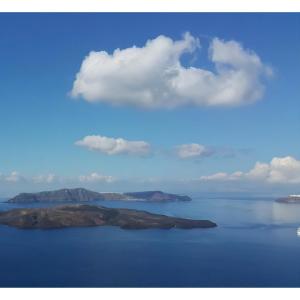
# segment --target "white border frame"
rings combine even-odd
[[[300,0],[295,0],[201,0],[110,0],[4,0],[0,0],[0,12],[300,12]],[[243,289],[219,288],[213,289],[209,288],[197,289],[156,289],[158,288],[146,289],[117,288],[91,289],[43,289],[37,288],[33,289],[29,288],[24,289],[20,288],[12,289],[11,288],[0,289],[1,299],[21,299],[25,300],[42,299],[46,300],[63,299],[70,297],[74,300],[81,299],[93,299],[96,297],[101,297],[109,299],[128,299],[132,300],[139,299],[147,300],[172,298],[173,299],[228,299],[233,300],[238,299],[249,300],[258,297],[258,299],[287,299],[291,300],[300,298],[300,289],[258,289],[254,288],[248,289]]]
[[[0,11],[5,12],[92,12],[293,12],[300,11],[300,0],[211,0],[0,0]]]

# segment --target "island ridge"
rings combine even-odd
[[[208,220],[194,220],[162,215],[139,210],[118,208],[109,208],[101,206],[95,206],[83,204],[60,206],[44,208],[28,208],[14,209],[7,211],[0,212],[0,224],[6,225],[22,229],[50,229],[72,227],[105,226],[103,225],[117,226],[124,229],[137,229],[158,228],[162,229],[179,228],[185,229],[200,228],[210,228],[218,226],[215,223]]]
[[[71,189],[63,189],[51,191],[46,191],[35,193],[21,193],[14,197],[8,200],[7,202],[12,203],[23,203],[46,202],[86,202],[100,200],[110,200],[143,201],[158,202],[181,201],[191,201],[192,199],[188,196],[173,194],[166,193],[159,191],[134,192],[130,193],[107,193],[109,192],[101,193],[97,192],[88,190],[83,188],[75,188]]]

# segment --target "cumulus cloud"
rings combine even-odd
[[[268,77],[272,72],[271,68],[265,65],[256,53],[245,48],[235,40],[225,41],[218,38],[212,40],[209,47],[209,58],[214,66],[213,70],[206,69],[194,66],[186,67],[180,62],[184,53],[194,54],[200,47],[200,40],[189,33],[185,33],[181,40],[175,40],[163,35],[147,41],[143,47],[134,46],[126,49],[116,49],[111,54],[105,51],[92,51],[83,61],[80,69],[76,76],[71,93],[72,97],[80,97],[90,102],[104,102],[116,105],[131,105],[146,108],[172,108],[185,105],[204,106],[235,106],[252,103],[262,98],[264,91],[264,78]]]
[[[251,170],[246,172],[222,173],[222,172],[206,176],[201,176],[200,179],[202,181],[223,181],[244,180],[256,181],[274,184],[300,184],[300,161],[290,156],[285,157],[274,157],[269,163],[265,163],[257,162]]]
[[[76,142],[75,141],[75,145],[84,147],[88,149],[94,151],[98,151],[110,155],[125,154],[141,156],[144,156],[150,153],[150,144],[144,141],[129,141],[122,138],[112,138],[104,136],[96,135],[89,135],[91,136],[86,136],[82,139]]]
[[[116,180],[113,176],[103,175],[96,172],[94,172],[88,175],[83,175],[78,178],[80,182],[91,183],[103,182],[107,183],[111,183],[115,181]]]
[[[203,145],[195,143],[190,143],[192,144],[184,144],[176,146],[175,149],[177,156],[182,159],[187,159],[198,158],[208,156],[213,154],[213,151],[207,147]]]

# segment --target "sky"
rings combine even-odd
[[[224,192],[277,194],[300,193],[300,94],[300,14],[229,14],[224,13],[166,14],[125,14],[121,13],[103,14],[14,14],[0,15],[0,104],[0,197],[7,197],[17,193],[79,186],[101,191],[163,190],[173,192]]]

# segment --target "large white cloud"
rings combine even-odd
[[[176,153],[179,158],[184,159],[199,158],[211,155],[214,152],[207,147],[203,145],[195,143],[190,143],[192,144],[184,144],[176,146],[175,149]]]
[[[145,108],[171,108],[184,105],[207,106],[233,106],[246,104],[254,102],[262,97],[264,90],[263,79],[272,72],[270,68],[264,65],[258,55],[252,51],[243,48],[241,44],[235,41],[224,41],[215,37],[211,42],[209,49],[209,58],[214,65],[214,71],[194,66],[186,67],[180,62],[184,53],[194,53],[200,46],[199,39],[186,32],[181,40],[174,41],[170,38],[162,35],[152,40],[148,40],[143,47],[133,47],[125,49],[115,49],[111,55],[105,51],[93,51],[83,60],[80,70],[76,76],[71,93],[73,97],[81,97],[90,102],[105,102],[115,105],[132,105]]]
[[[274,157],[269,163],[265,163],[257,162],[251,170],[247,172],[242,172],[238,171],[233,173],[225,173],[221,172],[206,176],[201,176],[200,179],[202,181],[219,181],[246,180],[262,182],[274,184],[300,184],[300,161],[290,156],[284,157]]]
[[[98,151],[109,155],[124,154],[136,155],[140,156],[144,156],[150,153],[150,144],[146,142],[142,141],[129,141],[122,138],[113,138],[104,136],[96,135],[89,135],[91,136],[86,136],[82,139],[74,143],[76,145],[88,148],[89,150]]]

